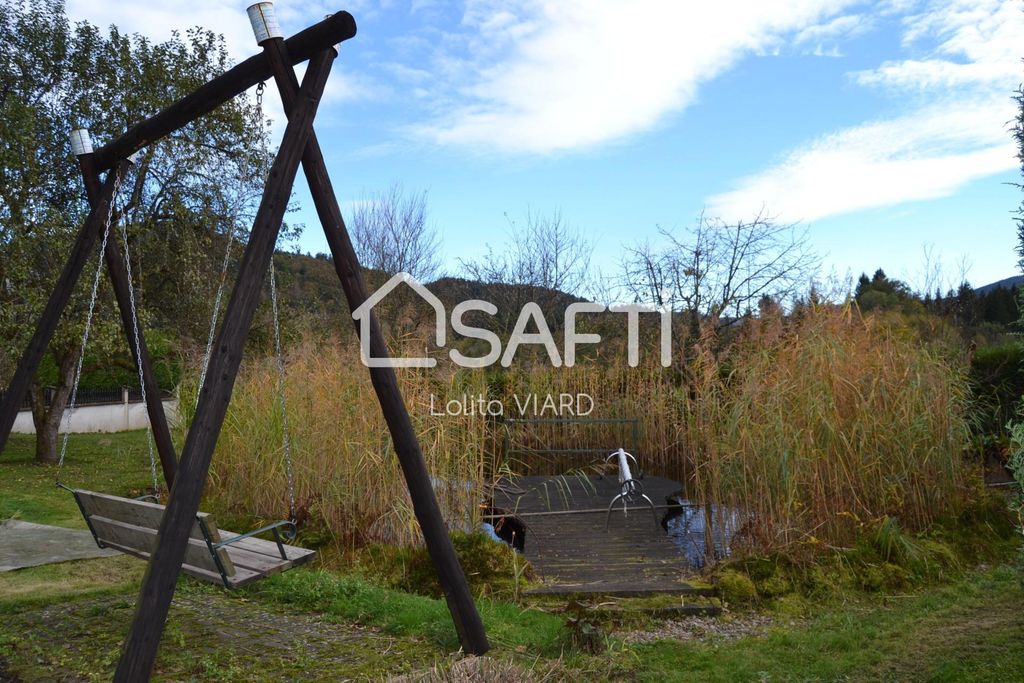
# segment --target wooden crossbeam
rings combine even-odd
[[[152,117],[132,127],[122,136],[98,149],[95,154],[96,169],[102,172],[115,164],[118,159],[127,158],[147,145],[171,133],[212,110],[258,83],[271,77],[272,73],[268,57],[263,53],[248,59],[198,88],[193,92],[168,106]],[[355,36],[357,30],[354,18],[347,12],[341,11],[289,38],[287,43],[292,65],[308,60],[313,55]]]

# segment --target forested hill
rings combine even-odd
[[[349,312],[340,283],[334,269],[334,263],[326,257],[283,252],[277,252],[275,259],[282,294],[286,306],[294,310],[309,312],[317,315],[340,311]],[[471,299],[480,299],[494,303],[500,307],[511,306],[517,311],[528,301],[535,301],[545,308],[551,307],[562,311],[566,305],[585,299],[560,291],[523,285],[512,285],[501,283],[488,283],[448,276],[424,284],[449,309],[459,302]],[[380,270],[363,269],[368,290],[371,294],[387,281],[388,276]]]
[[[977,288],[976,293],[980,295],[986,294],[999,288],[1012,290],[1024,285],[1024,274],[1003,279]]]

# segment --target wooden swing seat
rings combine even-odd
[[[245,534],[239,534],[218,529],[211,515],[199,511],[193,524],[181,571],[202,580],[221,584],[228,588],[235,588],[304,563],[317,552],[282,543],[279,529],[290,522],[278,522]],[[157,536],[165,506],[146,501],[120,497],[75,488],[72,492],[99,547],[109,548],[148,560],[156,545]],[[272,533],[275,541],[263,540],[254,536],[266,532]]]

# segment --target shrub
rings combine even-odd
[[[460,562],[474,595],[478,597],[511,598],[517,595],[516,580],[531,577],[528,562],[507,545],[493,540],[482,533],[454,532],[451,538]],[[374,545],[363,549],[359,554],[359,561],[376,582],[387,587],[434,597],[442,595],[433,564],[425,547],[408,548]]]
[[[421,537],[400,465],[370,381],[354,343],[306,342],[294,348],[287,358],[287,411],[298,517],[317,535],[346,552],[374,542],[414,547]],[[245,514],[262,519],[279,519],[288,510],[287,479],[283,457],[283,418],[279,398],[276,358],[263,358],[246,363],[240,372],[213,461],[208,491],[213,510]],[[416,368],[402,374],[402,387],[443,515],[455,529],[473,529],[478,523],[485,453],[493,450],[485,418],[477,415],[455,420],[429,414],[430,394],[445,396],[454,391],[452,377],[432,376]],[[181,390],[181,406],[187,414],[194,401],[194,387]]]
[[[737,605],[745,605],[757,601],[758,593],[754,583],[746,574],[733,570],[724,570],[716,577],[715,584],[723,601],[728,604]]]
[[[812,310],[793,323],[764,321],[733,353],[734,371],[724,384],[706,372],[683,424],[681,439],[701,447],[693,481],[696,497],[728,504],[739,510],[734,548],[743,545],[760,552],[780,550],[796,555],[830,546],[848,546],[876,529],[877,520],[893,516],[912,532],[928,529],[942,514],[959,510],[969,487],[963,457],[969,435],[966,411],[969,392],[961,360],[921,341],[917,334],[888,318],[862,317],[852,309]],[[713,365],[715,359],[706,356],[697,362]]]
[[[1006,343],[998,346],[976,349],[971,360],[970,377],[977,418],[976,429],[979,435],[1003,438],[1007,435],[1007,423],[1014,417],[1017,406],[1024,393],[1024,346],[1018,343]]]

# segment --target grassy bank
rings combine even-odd
[[[270,681],[292,678],[346,678],[378,680],[401,675],[413,680],[869,681],[1006,681],[1024,671],[1024,586],[1016,567],[972,564],[971,560],[998,558],[1007,550],[991,537],[971,531],[975,550],[948,537],[944,542],[959,552],[959,565],[918,579],[906,575],[902,584],[865,587],[842,581],[829,582],[829,566],[771,568],[764,561],[737,567],[754,580],[754,602],[735,602],[715,626],[657,620],[636,615],[626,619],[599,614],[602,604],[568,607],[551,601],[524,604],[482,599],[478,603],[494,648],[486,660],[458,662],[456,636],[443,600],[384,587],[371,575],[316,566],[294,570],[233,593],[186,578],[181,579],[157,665],[155,680]],[[109,680],[126,629],[145,564],[132,558],[114,557],[33,568],[0,574],[0,680]],[[14,514],[29,521],[82,526],[69,495],[52,487],[53,469],[31,464],[31,440],[17,436],[0,461],[0,497],[5,515]],[[76,436],[66,469],[69,481],[121,494],[146,486],[145,435],[137,432],[117,435]],[[592,629],[584,648],[570,619],[581,619]],[[870,561],[883,566],[884,539],[878,539]],[[961,518],[964,532],[991,523]],[[779,592],[780,578],[788,582],[788,590]],[[922,537],[906,537],[907,543],[921,543]]]
[[[1018,571],[1006,567],[977,571],[946,586],[873,598],[844,594],[820,606],[789,602],[777,611],[778,625],[761,636],[720,644],[690,644],[664,640],[636,647],[634,651],[645,670],[641,680],[714,681],[1001,681],[1018,680],[1024,668],[1024,596]]]

